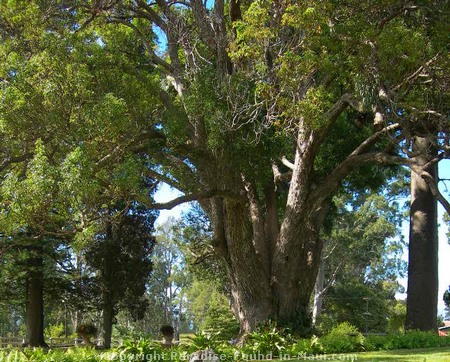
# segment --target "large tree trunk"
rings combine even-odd
[[[47,346],[44,339],[44,300],[43,296],[44,292],[44,284],[42,247],[32,247],[30,251],[31,254],[28,260],[27,283],[26,314],[26,328],[27,332],[26,341],[27,345],[35,347]]]
[[[310,297],[314,287],[320,258],[321,243],[316,232],[306,227],[307,221],[303,223],[298,222],[290,235],[292,239],[284,245],[278,241],[274,249],[270,237],[273,233],[266,223],[263,217],[254,210],[249,212],[250,206],[231,201],[224,200],[223,207],[225,244],[222,248],[222,254],[225,258],[231,283],[234,308],[241,325],[241,336],[255,329],[259,324],[271,319],[286,327],[290,327],[297,332],[307,334],[310,330],[311,323],[310,316]]]
[[[227,253],[225,258],[231,283],[231,289],[235,311],[240,322],[241,328],[240,335],[243,335],[255,329],[257,325],[266,321],[273,316],[269,271],[270,267],[265,248],[265,236],[261,233],[258,240],[254,238],[254,227],[250,219],[245,205],[226,200],[223,204],[225,228],[224,232]]]
[[[311,331],[310,298],[313,291],[319,266],[322,244],[319,238],[318,232],[308,227],[309,222],[309,218],[298,215],[298,219],[294,220],[295,225],[291,225],[288,231],[284,234],[280,234],[281,245],[276,251],[273,268],[273,288],[277,320],[283,325],[289,327],[298,333],[304,335],[308,335]]]
[[[278,218],[277,199],[275,192],[275,184],[271,182],[258,194],[256,184],[236,175],[233,180],[230,176],[231,172],[213,178],[227,184],[223,185],[212,184],[211,188],[222,187],[244,197],[240,199],[213,199],[208,209],[214,228],[215,249],[225,258],[231,284],[234,308],[241,325],[241,336],[253,330],[257,325],[271,319],[283,326],[291,328],[298,333],[308,334],[311,330],[310,305],[310,297],[313,290],[319,265],[322,246],[319,235],[325,211],[324,207],[317,207],[314,199],[309,199],[307,174],[312,168],[312,158],[300,160],[300,154],[306,154],[309,149],[305,147],[298,152],[296,182],[291,182],[290,190],[291,196],[280,226]]]
[[[409,256],[407,302],[406,329],[430,330],[437,331],[438,276],[438,244],[437,221],[437,202],[425,180],[412,170],[411,175],[411,198],[410,221]],[[427,138],[415,137],[413,141],[413,152],[419,154],[418,158],[421,165],[425,165],[434,155],[433,146]],[[437,164],[433,165],[424,170],[437,179]]]

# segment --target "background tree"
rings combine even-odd
[[[153,224],[158,215],[139,206],[135,207],[116,210],[106,216],[99,226],[99,231],[85,252],[88,265],[94,269],[94,288],[101,293],[101,306],[103,317],[103,328],[104,346],[110,349],[113,322],[120,308],[128,310],[134,320],[143,319],[148,302],[145,297],[147,284],[152,270],[151,254],[155,243]]]
[[[231,299],[220,290],[220,286],[216,283],[209,281],[194,279],[192,283],[187,289],[186,293],[187,303],[187,314],[192,319],[194,331],[211,331],[215,332],[220,340],[229,341],[236,338],[239,332],[239,324],[232,312],[231,305]]]
[[[336,213],[332,220],[333,225],[330,233],[324,236],[326,240],[315,288],[313,315],[315,325],[320,317],[323,299],[328,306],[339,304],[344,307],[351,304],[353,309],[358,302],[347,300],[353,294],[347,291],[340,298],[339,293],[349,288],[353,284],[354,299],[364,299],[362,295],[364,290],[368,291],[366,298],[372,298],[371,304],[374,305],[373,294],[383,294],[384,298],[376,298],[381,303],[385,302],[384,313],[378,313],[378,322],[369,326],[372,329],[385,330],[387,321],[386,315],[389,309],[388,300],[393,301],[395,292],[398,287],[397,278],[405,272],[405,264],[402,260],[402,252],[404,247],[399,230],[402,216],[396,202],[389,199],[387,189],[380,192],[383,196],[372,193],[351,198],[347,196],[335,197]],[[365,331],[365,323],[355,323],[355,317],[366,311],[361,309],[350,323]],[[340,322],[353,313],[342,310],[339,318]],[[339,314],[339,309],[336,305],[334,313]],[[359,301],[361,307],[366,307],[363,302]],[[328,291],[332,292],[328,301]]]
[[[13,172],[7,176],[2,185],[1,199],[4,206],[1,210],[1,227],[14,243],[14,251],[20,255],[16,263],[20,265],[19,269],[24,275],[26,302],[27,343],[33,346],[45,345],[44,336],[44,263],[45,255],[48,262],[50,256],[56,248],[59,240],[54,237],[66,227],[66,219],[63,204],[58,203],[57,193],[58,193],[56,169],[49,164],[42,142],[37,142],[35,156],[27,166],[26,173],[22,181]]]
[[[450,318],[450,288],[449,286],[449,290],[445,291],[444,296],[443,294],[443,298],[446,308],[446,317],[447,319]]]

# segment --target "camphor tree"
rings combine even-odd
[[[411,149],[409,141],[418,123],[437,137],[435,156],[426,163],[434,164],[448,155],[448,120],[445,116],[445,102],[428,103],[427,91],[437,89],[444,99],[448,98],[447,82],[446,27],[448,1],[429,1],[412,5],[408,2],[381,1],[315,2],[218,0],[213,3],[191,0],[182,3],[161,0],[151,3],[139,0],[120,1],[68,1],[62,8],[46,2],[20,3],[27,10],[47,4],[46,18],[61,24],[67,18],[59,14],[82,16],[71,30],[95,29],[100,36],[87,43],[94,49],[106,50],[103,64],[117,64],[111,60],[120,60],[121,67],[92,67],[100,77],[106,68],[111,76],[99,88],[103,107],[91,107],[93,103],[78,102],[63,118],[82,124],[88,141],[78,139],[78,153],[88,157],[95,182],[116,197],[117,185],[98,169],[122,161],[127,152],[145,152],[148,161],[146,169],[135,167],[136,174],[146,174],[179,189],[186,195],[164,204],[155,205],[146,193],[128,190],[128,194],[154,208],[170,208],[185,201],[198,200],[212,222],[214,247],[225,263],[230,282],[234,309],[244,334],[268,319],[295,326],[305,324],[322,248],[320,233],[334,193],[353,185],[355,172],[375,176],[380,164],[403,164],[409,166],[426,181],[446,208],[450,208]],[[18,147],[10,132],[2,168],[29,158],[30,147]],[[155,50],[153,28],[167,41],[167,48]],[[17,71],[2,72],[2,88],[17,78]],[[26,123],[20,134],[27,140],[30,123]],[[54,134],[45,119],[41,132]],[[94,51],[85,57],[85,61],[98,59]],[[119,95],[104,93],[111,86]],[[55,35],[54,30],[40,33],[48,37]],[[36,34],[34,27],[23,28],[32,35]],[[127,57],[119,47],[125,45]],[[5,112],[9,116],[23,113]],[[9,24],[4,16],[1,23]]]
[[[447,66],[445,28],[448,1],[434,1],[425,3],[350,1],[346,2],[236,1],[214,1],[214,5],[195,0],[180,3],[160,0],[153,3],[137,0],[122,2],[101,1],[82,3],[89,17],[87,22],[104,21],[133,29],[141,39],[148,59],[159,71],[165,84],[160,94],[166,110],[157,129],[164,146],[152,153],[151,160],[159,166],[147,171],[150,175],[183,191],[185,195],[155,208],[170,208],[185,201],[198,200],[212,222],[215,249],[225,262],[232,290],[234,309],[240,321],[242,335],[270,318],[284,325],[300,325],[308,318],[310,297],[317,273],[322,245],[319,235],[334,193],[350,185],[355,171],[372,176],[382,164],[407,164],[430,185],[448,210],[450,204],[438,193],[434,179],[425,176],[423,166],[408,145],[414,123],[426,124],[438,138],[436,155],[430,162],[434,164],[448,155],[448,139],[446,135],[448,120],[445,116],[445,102],[431,104],[417,96],[438,83],[445,84]],[[151,30],[155,28],[167,40],[165,53],[155,50]],[[444,86],[443,96],[448,97]]]

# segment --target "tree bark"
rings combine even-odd
[[[31,254],[28,260],[27,281],[26,315],[26,345],[33,347],[43,347],[47,346],[44,337],[44,281],[42,247],[38,246],[30,248],[30,252]]]
[[[410,220],[409,255],[408,275],[406,329],[416,329],[424,331],[437,331],[438,276],[438,244],[437,221],[437,202],[425,180],[412,170],[411,175],[411,197]],[[415,137],[413,141],[413,152],[418,154],[419,165],[424,165],[436,155],[432,144],[427,138]],[[433,164],[424,170],[437,179],[438,174],[437,165]]]
[[[108,302],[108,299],[104,298],[103,315],[103,340],[104,338],[103,344],[104,348],[108,349],[111,348],[112,332],[113,321],[114,315],[114,309],[112,304]]]
[[[270,277],[268,273],[268,266],[266,261],[262,252],[258,250],[257,244],[264,244],[265,240],[254,240],[252,222],[244,215],[248,215],[245,205],[228,201],[224,201],[224,208],[226,211],[225,223],[227,226],[225,232],[227,243],[228,254],[226,257],[228,269],[228,274],[230,278],[232,295],[237,316],[240,321],[241,328],[240,335],[243,335],[255,329],[259,323],[263,323],[272,317],[272,305],[270,283]],[[260,237],[265,238],[261,233]]]

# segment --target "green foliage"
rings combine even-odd
[[[406,318],[406,303],[403,301],[399,301],[392,307],[390,312],[389,319],[388,330],[390,333],[394,333],[403,332]]]
[[[324,353],[343,353],[359,351],[363,350],[364,339],[362,335],[357,328],[351,325],[347,321],[332,328],[331,332],[322,338],[321,339],[321,343],[323,347]]]
[[[408,331],[404,333],[391,334],[386,336],[366,336],[364,344],[366,350],[381,350],[404,349],[429,348],[450,346],[450,337],[440,337],[434,332],[412,331]]]
[[[147,361],[158,359],[167,362],[180,362],[187,359],[192,352],[211,348],[226,361],[230,362],[253,356],[256,352],[245,346],[239,349],[213,342],[211,338],[198,335],[195,343],[187,346],[183,345],[167,348],[162,347],[160,343],[141,338],[134,340],[125,340],[122,346],[105,352],[100,351],[90,348],[70,348],[66,350],[56,349],[45,350],[41,349],[24,349],[0,350],[0,362],[51,362],[55,361],[62,362],[83,362],[134,361],[138,360]],[[396,334],[381,336],[368,336],[363,338],[354,327],[348,324],[343,324],[336,327],[328,336],[320,337],[314,336],[310,339],[304,339],[287,343],[282,350],[286,355],[295,356],[301,356],[313,354],[326,354],[355,352],[360,350],[369,351],[447,347],[450,347],[450,337],[438,337],[436,333],[427,332],[411,331],[405,334]],[[266,345],[275,348],[283,338],[273,336],[278,332],[271,331],[269,341]],[[266,352],[270,355],[270,350],[265,348]],[[261,338],[267,341],[267,336]],[[279,341],[273,344],[275,340]]]
[[[239,324],[233,315],[230,308],[230,300],[223,294],[218,291],[217,282],[194,280],[190,286],[186,289],[186,294],[188,302],[189,313],[192,317],[195,326],[201,330],[210,331],[217,333],[217,337],[223,341],[228,341],[235,338],[238,334],[239,330]]]
[[[285,352],[288,345],[293,339],[287,330],[279,327],[276,323],[268,322],[267,325],[260,326],[256,331],[251,333],[247,338],[243,350],[245,353],[257,355],[261,354],[267,356],[277,357],[281,354]]]
[[[449,289],[444,292],[443,298],[445,305],[447,314],[449,315],[450,313],[450,287],[449,285]]]
[[[201,350],[212,350],[216,351],[221,343],[218,337],[218,332],[202,331],[189,338],[190,344],[190,350],[193,352]]]
[[[59,324],[51,325],[46,328],[45,331],[45,336],[48,337],[62,337],[65,331],[65,327],[63,323],[61,323]]]
[[[121,356],[142,355],[142,356],[151,355],[155,353],[161,354],[160,353],[162,349],[159,343],[147,340],[147,339],[140,338],[136,340],[125,340],[122,345],[118,350]]]

